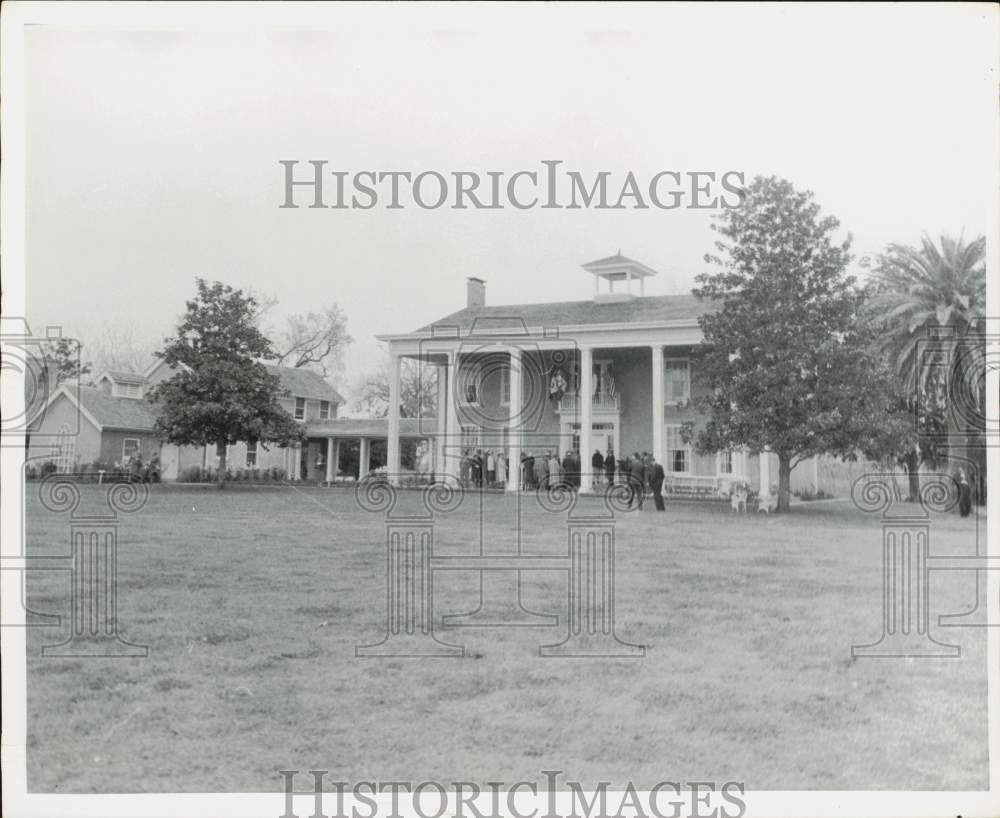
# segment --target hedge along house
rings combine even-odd
[[[692,385],[692,350],[703,340],[697,317],[708,307],[691,295],[645,295],[646,281],[658,272],[619,253],[582,266],[594,278],[591,300],[488,307],[484,280],[468,278],[466,308],[408,334],[378,336],[390,349],[390,407],[387,467],[390,474],[400,473],[399,361],[405,357],[436,368],[438,377],[437,418],[424,420],[424,431],[435,435],[435,460],[443,474],[460,477],[462,459],[471,449],[503,450],[513,464],[523,455],[578,450],[584,469],[580,491],[591,491],[595,476],[587,472],[595,450],[618,459],[649,451],[665,468],[668,490],[725,493],[734,480],[746,481],[756,490],[770,488],[777,480],[777,459],[773,454],[738,451],[698,454],[685,428],[696,433],[706,420],[692,402],[698,396]],[[815,462],[793,471],[793,488],[816,485]],[[520,469],[510,469],[507,490],[520,489]]]
[[[181,480],[189,470],[218,468],[221,453],[218,446],[179,446],[162,441],[155,431],[156,407],[147,400],[148,389],[173,375],[173,370],[159,360],[143,373],[107,371],[97,379],[94,386],[60,387],[48,401],[39,420],[34,423],[27,456],[39,463],[52,461],[59,472],[75,472],[96,463],[109,468],[117,464],[128,466],[136,456],[148,463],[154,455],[159,456],[162,479]],[[344,398],[317,373],[288,367],[268,366],[289,394],[279,399],[282,406],[308,429],[310,423],[335,418]],[[282,469],[291,480],[302,479],[304,470],[303,446],[282,447],[270,446],[250,441],[228,445],[227,459],[230,469]]]

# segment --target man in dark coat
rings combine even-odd
[[[595,451],[591,459],[591,462],[594,482],[600,482],[602,478],[604,469],[604,458],[598,447]]]
[[[563,458],[561,464],[565,483],[572,487],[576,485],[574,471],[574,462],[572,452],[568,449]]]
[[[960,470],[958,474],[959,502],[959,508],[960,516],[967,517],[971,515],[971,488],[964,471]]]
[[[609,486],[613,484],[614,480],[616,463],[613,450],[609,448],[604,461],[604,465],[606,481]]]
[[[644,466],[643,461],[638,452],[635,452],[628,466],[629,470],[628,474],[630,490],[630,494],[629,507],[632,508],[634,503],[638,501],[638,508],[641,510],[643,506],[644,496]]]
[[[665,476],[663,468],[653,457],[649,462],[650,486],[652,491],[656,509],[658,511],[664,511],[665,509],[662,492]]]

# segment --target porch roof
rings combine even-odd
[[[335,418],[337,419],[311,421],[306,424],[306,432],[309,437],[335,437],[350,438],[355,437],[388,438],[388,418],[376,419]],[[436,418],[400,418],[400,437],[425,438],[434,436],[437,428]]]

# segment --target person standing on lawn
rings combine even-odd
[[[535,487],[541,490],[547,489],[549,482],[549,463],[551,452],[547,452],[535,459],[534,467],[535,483]]]
[[[965,517],[970,516],[971,510],[971,488],[965,474],[964,470],[959,470],[958,476],[959,500],[959,508],[960,516]]]
[[[662,492],[665,475],[662,465],[651,457],[649,463],[650,485],[655,505],[656,511],[664,511],[665,507]]]
[[[642,510],[645,492],[644,487],[644,464],[639,452],[635,452],[627,466],[630,491],[629,508],[631,509],[637,500],[638,508]]]
[[[609,486],[613,485],[614,481],[616,462],[613,449],[609,446],[604,461],[604,468],[607,485]]]
[[[491,488],[496,486],[496,460],[493,450],[487,450],[486,455],[486,485]]]

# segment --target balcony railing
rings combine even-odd
[[[618,393],[597,393],[592,397],[591,406],[592,412],[607,412],[616,413],[620,411],[620,397]],[[578,410],[578,396],[574,394],[565,394],[560,400],[558,410],[560,414],[576,414]]]

